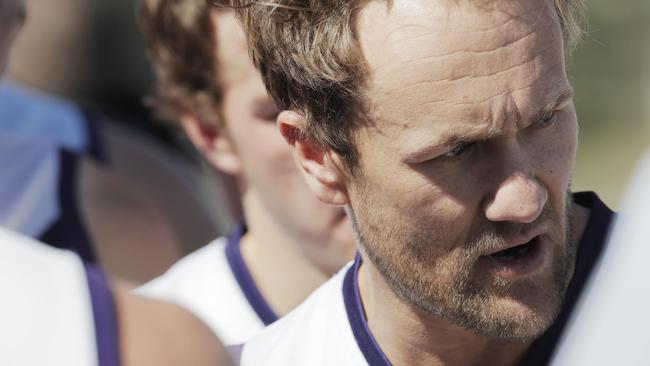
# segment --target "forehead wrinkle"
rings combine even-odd
[[[550,83],[559,86],[540,98],[530,95],[515,96],[520,93],[534,88],[540,79],[545,78],[543,73],[538,79],[532,80],[530,84],[493,95],[480,102],[462,103],[445,100],[444,103],[458,106],[473,105],[475,108],[465,108],[461,114],[436,107],[429,112],[420,108],[415,108],[411,105],[406,106],[400,123],[391,123],[391,115],[379,120],[385,131],[398,130],[413,127],[414,134],[408,134],[405,142],[408,142],[444,129],[469,131],[469,133],[458,133],[449,135],[467,136],[489,138],[498,135],[506,121],[518,122],[537,118],[538,114],[550,108],[557,107],[557,103],[570,96],[572,89],[566,80]],[[426,103],[419,104],[422,108]],[[453,140],[452,136],[447,140]],[[464,113],[467,117],[463,118]]]
[[[476,23],[494,33],[484,37],[468,40],[460,38],[468,34],[479,34],[479,31],[460,29],[460,35],[454,37],[453,32],[443,41],[453,46],[450,52],[442,54],[436,66],[431,52],[439,52],[439,48],[413,41],[418,47],[404,47],[405,33],[413,40],[424,41],[434,37],[431,24],[427,27],[413,22],[406,25],[402,23],[388,29],[376,26],[371,33],[377,36],[377,32],[390,35],[389,41],[381,37],[364,44],[373,49],[362,48],[371,69],[367,92],[375,95],[367,97],[378,110],[383,125],[400,128],[437,120],[465,121],[469,123],[485,122],[494,110],[483,105],[489,100],[533,88],[533,84],[552,71],[553,66],[548,67],[548,63],[564,67],[563,61],[557,65],[563,51],[561,32],[557,19],[539,16],[540,3],[534,3],[535,9],[526,8],[527,14],[535,12],[535,19],[528,15],[517,14]],[[424,50],[429,53],[418,59],[413,59],[419,54],[413,54],[411,50]],[[459,73],[459,67],[472,72],[481,72],[476,75],[468,75]],[[489,42],[503,46],[496,49],[484,50]],[[436,78],[432,78],[432,70],[447,73]],[[437,108],[445,105],[457,108],[453,113],[445,108]],[[480,108],[468,108],[463,112],[462,107],[483,104]],[[368,18],[368,24],[384,24]],[[541,73],[537,71],[540,66],[546,68]],[[430,84],[435,82],[439,84],[435,89]],[[404,102],[395,104],[395,97]],[[480,62],[484,64],[480,68],[475,65]],[[474,85],[471,80],[481,81]],[[495,26],[495,20],[501,22]],[[407,50],[400,55],[400,50]],[[422,81],[423,77],[430,79]]]
[[[510,15],[505,19],[499,19],[500,24],[474,29],[468,29],[468,27],[476,27],[481,25],[467,21],[455,26],[462,27],[462,34],[466,37],[478,33],[482,37],[469,49],[459,49],[459,43],[454,40],[449,40],[444,37],[438,37],[429,43],[438,45],[437,49],[451,49],[451,52],[430,54],[434,49],[423,49],[419,43],[414,47],[409,47],[415,51],[421,50],[429,53],[428,57],[451,56],[457,53],[484,53],[500,49],[522,41],[522,37],[504,40],[500,39],[504,37],[488,37],[493,33],[504,33],[508,37],[513,31],[502,31],[501,28],[514,27],[524,32],[528,35],[535,32],[540,22],[544,20],[553,22],[553,19],[548,19],[539,15],[549,6],[543,5],[526,13],[515,16]],[[443,18],[437,18],[425,23],[421,21],[414,24],[397,24],[384,35],[386,45],[396,44],[398,48],[403,48],[405,44],[419,42],[424,38],[433,38],[437,36],[444,36],[450,34],[449,27],[449,21],[444,22],[445,26],[436,26],[435,21]],[[414,28],[423,28],[422,32],[414,35],[408,31]],[[426,61],[426,56],[417,57],[417,53],[415,59]],[[529,16],[533,11],[537,16]],[[452,16],[449,11],[447,17]],[[466,43],[461,46],[466,48]],[[512,26],[513,22],[519,22]],[[533,24],[530,24],[532,18]]]
[[[484,52],[466,51],[461,51],[441,56],[426,56],[405,61],[407,68],[403,65],[389,65],[376,67],[375,78],[381,81],[384,77],[396,74],[402,76],[398,82],[402,84],[407,83],[415,86],[419,84],[460,80],[483,77],[497,76],[512,69],[518,68],[549,54],[556,45],[548,42],[543,43],[535,37],[535,39],[528,39],[536,34],[532,32],[525,35],[517,40],[517,42],[530,41],[531,45],[527,47],[523,44],[513,50],[508,46]],[[412,69],[408,65],[422,68],[426,73],[429,80],[419,80],[423,76],[418,73],[411,73]]]
[[[564,62],[544,62],[558,55],[550,55],[546,52],[529,54],[533,58],[523,64],[508,70],[501,70],[494,75],[489,75],[473,78],[478,83],[471,85],[471,76],[453,81],[446,81],[442,82],[425,80],[404,85],[404,78],[399,78],[396,87],[392,92],[389,87],[384,90],[378,90],[378,97],[385,101],[393,99],[397,96],[410,95],[404,107],[409,110],[415,110],[414,105],[420,109],[424,106],[438,106],[463,107],[483,103],[496,96],[529,88],[551,77],[558,83],[565,82]],[[498,78],[484,82],[479,80],[497,75]],[[512,82],[518,80],[521,86],[515,87]],[[503,86],[511,85],[504,92]],[[542,71],[537,69],[546,66]],[[473,93],[467,93],[468,88]],[[421,78],[422,74],[414,77]],[[526,85],[521,85],[522,80]],[[484,92],[479,92],[479,87]]]
[[[551,41],[561,39],[558,34],[560,27],[554,27],[548,37],[543,37],[537,32],[527,33],[519,37],[516,44],[512,44],[508,47],[491,50],[484,54],[458,53],[454,55],[441,56],[436,61],[433,56],[424,56],[424,58],[408,60],[413,67],[404,66],[397,61],[391,65],[382,64],[376,65],[371,83],[389,90],[399,88],[404,89],[417,87],[429,83],[440,83],[454,81],[462,81],[472,78],[476,80],[482,77],[486,78],[496,76],[525,67],[528,63],[537,61],[542,58],[550,58],[563,52],[560,44]],[[421,80],[424,76],[428,80]]]
[[[445,59],[460,56],[478,56],[482,58],[488,56],[493,53],[506,52],[508,48],[516,47],[520,43],[525,41],[530,37],[536,34],[536,30],[532,30],[524,34],[521,38],[508,41],[495,47],[486,47],[478,49],[461,50],[457,50],[450,52],[418,57],[409,60],[405,60],[405,63],[410,65],[427,62],[436,59],[444,61]],[[547,49],[552,46],[548,46],[542,49],[543,50]]]
[[[459,76],[447,76],[443,78],[431,80],[425,80],[417,82],[410,84],[411,87],[415,87],[421,85],[436,84],[448,82],[451,83],[460,82],[469,79],[478,79],[496,77],[509,72],[514,72],[520,69],[525,67],[529,64],[539,59],[540,55],[536,53],[532,58],[527,60],[523,60],[519,63],[512,65],[504,65],[504,68],[494,71],[469,75]]]
[[[409,40],[418,41],[423,38],[431,37],[432,35],[431,31],[427,27],[427,25],[421,24],[409,24],[407,25],[401,25],[393,29],[387,33],[386,40],[389,41],[394,41],[400,43]],[[511,22],[515,22],[516,18],[511,18],[504,23],[492,26],[485,28],[480,28],[467,30],[463,31],[467,34],[481,33],[481,34],[495,30],[501,27],[508,26]],[[400,31],[409,28],[421,28],[425,30],[423,33],[415,36],[409,36],[408,38],[392,37]],[[448,31],[442,31],[434,34],[443,34]]]
[[[557,65],[553,65],[546,70],[535,79],[530,81],[531,82],[527,85],[515,88],[488,96],[482,99],[466,101],[460,101],[445,99],[438,100],[427,102],[423,102],[422,105],[435,105],[443,103],[448,105],[455,106],[466,106],[470,105],[481,104],[493,99],[497,97],[501,97],[521,91],[533,88],[538,81],[543,78],[549,74],[554,71]]]

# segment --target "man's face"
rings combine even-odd
[[[352,258],[356,249],[354,233],[343,209],[327,205],[317,200],[310,191],[300,175],[290,150],[277,130],[275,122],[279,111],[269,97],[259,74],[250,60],[242,30],[231,13],[216,12],[218,52],[223,79],[222,84],[225,92],[222,111],[225,123],[225,132],[234,147],[241,166],[241,177],[248,190],[254,192],[278,226],[283,228],[285,234],[305,244],[300,249],[314,264],[326,272],[333,273]]]
[[[0,0],[0,75],[3,75],[6,67],[10,52],[10,50],[16,35],[25,18],[25,3],[21,0]]]
[[[372,73],[366,96],[371,110],[372,126],[361,129],[355,136],[360,155],[360,175],[347,187],[364,254],[398,295],[420,309],[488,337],[525,338],[540,334],[556,316],[572,272],[575,253],[569,232],[569,181],[577,146],[577,120],[565,71],[562,32],[551,8],[538,0],[480,2],[396,1],[390,9],[382,2],[372,2],[360,11],[357,26],[361,47]]]

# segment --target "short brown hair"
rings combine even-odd
[[[211,9],[206,0],[140,0],[140,19],[142,28],[148,43],[148,52],[154,68],[157,80],[155,96],[153,103],[158,116],[171,121],[178,121],[183,113],[190,111],[197,114],[203,122],[220,123],[220,111],[223,95],[220,85],[216,48],[216,29],[211,16]]]
[[[367,81],[367,67],[354,31],[356,14],[369,0],[241,0],[221,1],[211,0],[217,5],[235,7],[248,38],[253,61],[260,71],[270,94],[281,109],[298,111],[306,118],[303,134],[323,146],[328,146],[344,158],[353,171],[358,162],[358,155],[353,142],[353,130],[364,123],[367,109],[363,100],[362,91]],[[575,45],[580,33],[579,18],[582,13],[583,0],[552,0],[563,31],[566,45],[569,50]],[[383,0],[390,6],[391,0]]]

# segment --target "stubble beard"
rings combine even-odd
[[[348,207],[348,213],[353,222],[361,249],[375,266],[394,293],[412,306],[428,314],[445,319],[453,324],[490,338],[527,340],[541,335],[553,322],[561,310],[565,293],[573,273],[577,252],[572,229],[573,218],[571,193],[567,192],[565,211],[559,215],[550,207],[545,207],[540,219],[550,220],[552,226],[560,226],[565,230],[558,228],[551,254],[552,267],[547,277],[533,277],[529,280],[513,283],[495,277],[490,282],[478,281],[472,273],[480,251],[487,246],[505,240],[503,233],[513,231],[517,228],[484,232],[463,248],[453,248],[442,256],[435,251],[440,248],[428,238],[416,236],[404,239],[403,226],[394,229],[380,214],[367,215],[368,226],[362,229],[352,209]],[[519,301],[522,296],[539,296],[538,302],[526,303]],[[537,226],[538,221],[525,227]],[[367,214],[373,210],[364,210]]]

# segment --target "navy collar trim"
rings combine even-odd
[[[360,296],[358,284],[358,272],[362,261],[359,255],[357,255],[353,264],[348,270],[343,281],[343,297],[349,322],[357,344],[369,365],[378,366],[391,366],[390,362],[379,346],[367,325],[367,321]]]
[[[607,233],[614,214],[593,192],[580,192],[573,194],[574,201],[582,206],[590,209],[591,213],[580,242],[580,247],[578,251],[574,274],[569,286],[561,314],[543,336],[538,339],[529,351],[525,358],[524,365],[545,365],[548,361],[559,338],[570,313],[576,302],[581,291],[601,253],[607,238]],[[343,282],[343,298],[349,322],[357,344],[369,364],[375,366],[391,366],[390,362],[377,343],[368,326],[360,295],[358,284],[358,271],[362,262],[358,254],[354,262],[353,266],[348,269]]]
[[[242,237],[246,231],[246,226],[241,223],[228,237],[228,243],[225,249],[226,258],[235,277],[238,283],[240,288],[251,306],[264,325],[269,325],[277,320],[278,317],[268,304],[257,287],[251,274],[241,254],[240,242]]]

